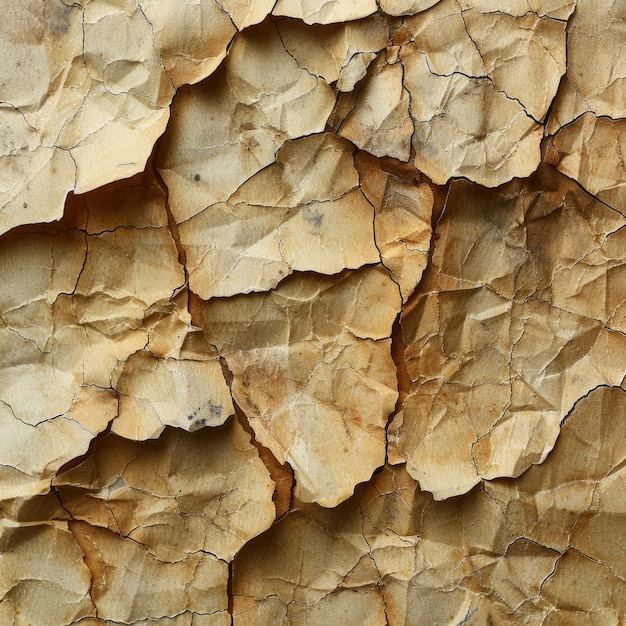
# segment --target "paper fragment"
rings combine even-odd
[[[237,29],[226,9],[215,0],[202,0],[192,3],[181,3],[174,0],[159,1],[153,0],[140,0],[138,4],[149,22],[153,32],[154,40],[160,51],[162,62],[168,75],[177,87],[184,84],[193,84],[209,75],[215,70],[226,55],[227,48]]]
[[[213,74],[208,80],[193,87],[180,88],[172,109],[172,119],[159,154],[159,170],[169,189],[169,199],[173,215],[179,224],[215,203],[225,201],[244,181],[274,161],[276,150],[288,139],[323,131],[334,102],[332,92],[326,83],[298,66],[295,60],[285,49],[274,24],[266,24],[245,31],[235,38],[223,68]]]
[[[621,52],[625,41],[624,28],[624,10],[620,3],[598,3],[587,0],[577,0],[576,9],[568,23],[568,66],[567,73],[562,82],[549,119],[547,129],[550,134],[554,134],[558,129],[565,126],[587,112],[616,119],[626,117],[626,101],[624,87],[626,77],[623,66]]]
[[[146,351],[139,351],[130,356],[126,362],[112,372],[113,386],[120,395],[119,412],[111,431],[135,440],[159,437],[166,425],[175,426],[193,432],[206,426],[217,426],[223,424],[226,419],[234,414],[231,397],[223,377],[219,359],[215,356],[205,359],[158,359]]]
[[[626,215],[626,195],[624,189],[626,185],[626,170],[621,155],[626,139],[626,120],[612,120],[606,117],[597,117],[591,113],[586,113],[571,124],[561,129],[551,142],[548,150],[553,149],[556,154],[549,154],[548,158],[554,160],[559,170],[577,181],[587,190],[612,207]]]
[[[386,13],[393,16],[412,15],[430,8],[439,2],[439,0],[380,0],[379,4],[382,10]]]
[[[236,27],[240,30],[259,23],[263,21],[270,12],[275,4],[275,0],[221,0],[220,5],[226,11]]]
[[[339,131],[340,135],[352,141],[360,148],[378,156],[388,156],[408,161],[410,156],[411,137],[413,133],[413,125],[409,113],[409,94],[403,85],[403,71],[400,64],[388,65],[384,57],[379,57],[372,67],[367,80],[356,96],[354,109],[341,126]]]
[[[288,462],[295,471],[297,497],[306,501],[316,501],[325,506],[334,506],[349,496],[357,483],[368,479],[375,468],[385,461],[385,424],[397,397],[394,369],[389,350],[391,326],[399,308],[398,288],[384,271],[377,268],[366,268],[329,277],[308,274],[294,275],[284,281],[272,292],[210,301],[204,308],[204,331],[226,361],[233,375],[232,391],[234,399],[248,417],[258,441],[271,450],[280,463]]]
[[[405,178],[383,171],[376,162],[362,158],[359,164],[362,191],[375,209],[374,228],[377,246],[380,251],[382,264],[389,272],[391,277],[399,286],[403,301],[406,302],[419,282],[427,265],[432,231],[431,223],[434,203],[433,191],[428,184]]]
[[[381,18],[376,16],[366,20],[337,25],[308,27],[298,20],[286,20],[278,23],[278,29],[285,48],[296,60],[299,66],[304,68],[322,78],[329,84],[337,82],[337,88],[341,91],[351,91],[357,82],[365,76],[369,65],[378,52],[390,44],[388,24]]]
[[[413,145],[416,154],[415,165],[438,184],[443,184],[453,176],[462,176],[487,186],[497,186],[516,176],[529,176],[538,166],[540,157],[539,148],[543,129],[529,117],[520,105],[495,88],[488,78],[469,78],[462,74],[439,76],[432,73],[423,54],[412,47],[404,47],[401,57],[405,68],[405,85],[416,97],[411,99],[411,113],[415,126]]]
[[[366,17],[376,12],[377,8],[376,0],[360,0],[357,4],[351,0],[340,0],[319,2],[315,0],[278,0],[272,12],[273,14],[300,18],[307,24],[319,23],[324,24],[354,20]]]
[[[380,256],[374,240],[372,208],[358,188],[358,174],[353,164],[352,147],[348,143],[328,134],[310,136],[286,144],[279,150],[275,162],[244,183],[228,202],[211,206],[180,225],[181,244],[186,251],[190,289],[205,299],[273,288],[286,276],[294,271],[314,271],[326,274],[335,274],[346,268],[354,268],[379,261]],[[344,231],[352,233],[349,245],[341,235]],[[320,177],[326,182],[323,186],[318,183]]]
[[[100,1],[71,7],[55,0],[45,10],[35,3],[28,3],[36,27],[11,10],[4,22],[8,35],[16,47],[11,63],[5,66],[6,80],[1,99],[15,107],[2,112],[8,114],[17,109],[34,135],[30,146],[20,144],[18,152],[4,152],[5,160],[13,160],[23,173],[7,190],[9,219],[4,230],[19,223],[51,220],[61,216],[63,198],[70,189],[83,192],[114,180],[132,175],[143,169],[156,139],[164,130],[173,88],[160,63],[158,49],[153,45],[150,25],[134,2],[124,2],[116,10],[105,10]],[[29,89],[23,92],[20,65],[26,58],[42,70],[30,73]],[[38,182],[38,177],[47,171],[53,175],[55,194],[49,199],[49,189],[44,181]],[[32,217],[19,219],[16,213],[20,200],[28,203]],[[20,187],[33,178],[40,193],[29,193],[27,199]],[[33,152],[37,154],[26,167],[26,156]],[[129,38],[124,23],[137,34]]]
[[[624,252],[616,245],[624,226],[624,217],[591,198],[563,178],[544,167],[523,187],[516,182],[491,193],[461,182],[452,184],[445,211],[437,229],[439,236],[429,269],[403,316],[408,371],[414,384],[404,406],[404,420],[397,437],[411,474],[439,499],[466,492],[483,478],[519,475],[532,464],[543,462],[558,436],[559,423],[578,399],[598,384],[619,384],[624,376],[626,348],[616,310],[624,300],[617,278],[624,263]]]
[[[403,47],[400,54],[404,67],[406,88],[411,92],[411,112],[415,125],[413,144],[416,152],[415,165],[440,185],[453,176],[463,176],[491,188],[516,177],[528,176],[539,164],[539,144],[543,130],[537,122],[543,119],[556,92],[561,75],[565,72],[565,23],[530,14],[515,18],[503,13],[483,13],[473,10],[461,11],[457,1],[445,0],[429,10],[407,19],[406,23],[413,34],[414,42]]]
[[[63,505],[74,518],[127,537],[161,561],[181,561],[202,551],[228,562],[247,540],[268,528],[274,519],[273,484],[255,449],[237,422],[232,420],[222,427],[203,430],[192,434],[169,428],[159,440],[144,443],[127,441],[111,435],[98,441],[91,456],[81,464],[58,477],[55,482]]]

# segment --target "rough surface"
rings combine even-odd
[[[0,624],[222,626],[285,625],[424,626],[453,624],[612,625],[626,623],[626,503],[623,486],[626,457],[626,129],[626,13],[620,3],[588,0],[192,0],[0,1],[0,286]]]

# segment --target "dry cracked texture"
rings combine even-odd
[[[0,624],[172,625],[179,626],[282,624],[429,625],[433,624],[616,625],[626,622],[626,505],[623,473],[626,460],[626,170],[624,163],[626,13],[620,3],[573,0],[277,0],[96,0],[4,1],[0,38],[0,163]]]

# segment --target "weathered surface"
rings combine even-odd
[[[626,623],[626,505],[622,487],[626,448],[626,219],[624,150],[626,13],[619,3],[588,0],[332,0],[92,0],[0,1],[0,165],[0,624],[227,626],[256,624],[404,626],[496,623],[534,626]]]

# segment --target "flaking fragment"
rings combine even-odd
[[[354,20],[366,17],[376,12],[377,8],[376,0],[361,0],[357,2],[350,0],[335,0],[331,2],[325,1],[320,3],[316,0],[278,0],[272,11],[274,15],[294,17],[300,18],[307,24],[319,23],[324,24]]]
[[[211,427],[223,424],[226,419],[234,414],[231,397],[225,382],[217,355],[207,355],[203,358],[157,358],[147,351],[143,350],[133,354],[112,372],[112,383],[119,396],[119,412],[111,431],[131,439],[142,440],[159,436],[167,424],[193,432],[206,426]]]
[[[228,14],[230,18],[238,29],[241,30],[248,27],[262,22],[271,11],[275,4],[276,0],[221,0],[220,5]]]
[[[280,463],[288,462],[295,471],[296,494],[301,500],[316,501],[325,506],[334,506],[349,497],[357,483],[368,479],[375,468],[385,461],[385,424],[397,398],[397,389],[390,349],[391,325],[400,308],[398,288],[383,269],[372,267],[327,277],[310,274],[292,275],[271,292],[209,301],[204,308],[204,332],[225,359],[233,375],[232,391],[234,399],[248,417],[258,441],[271,450]]]
[[[439,2],[439,0],[379,0],[380,8],[386,13],[393,16],[413,15],[430,8]]]
[[[624,20],[624,7],[618,2],[597,3],[589,0],[577,0],[576,9],[568,23],[568,66],[566,75],[563,79],[546,128],[551,135],[587,112],[616,119],[626,118],[626,103],[625,90],[626,72],[623,67],[622,52],[625,41]]]
[[[147,347],[132,354],[117,365],[111,373],[111,384],[118,396],[118,414],[111,426],[111,431],[127,438],[138,440],[159,437],[167,424],[192,432],[204,427],[222,425],[234,412],[231,395],[225,380],[217,351],[206,340],[199,329],[192,324],[188,306],[188,293],[182,289],[171,301],[160,300],[144,313],[144,321],[148,334]]]
[[[275,162],[244,183],[228,202],[213,205],[180,224],[179,231],[182,245],[186,252],[190,289],[205,299],[270,289],[294,271],[314,271],[325,274],[335,274],[346,268],[353,268],[380,261],[380,256],[374,240],[372,207],[358,188],[358,175],[353,162],[353,146],[329,133],[307,137],[287,143],[279,150]],[[349,242],[340,234],[346,232],[351,234]]]
[[[575,121],[561,129],[549,143],[547,158],[555,163],[559,170],[577,181],[588,191],[615,209],[626,215],[626,168],[622,156],[623,147],[626,142],[626,119],[613,120],[607,117],[597,117],[592,113],[586,113]]]
[[[165,562],[158,559],[140,544],[103,528],[92,526],[84,522],[71,522],[71,530],[85,554],[85,561],[93,576],[91,595],[100,618],[125,623],[132,623],[146,618],[156,620],[169,617],[174,617],[184,610],[206,614],[226,610],[228,603],[226,588],[228,569],[227,563],[210,554],[200,552],[175,562]]]
[[[626,365],[622,310],[625,297],[620,277],[624,263],[623,247],[618,244],[624,231],[624,217],[581,191],[578,187],[546,166],[523,186],[518,181],[493,192],[461,182],[452,185],[444,213],[437,227],[438,238],[430,267],[403,315],[407,368],[414,385],[404,404],[403,422],[397,434],[410,473],[439,499],[465,492],[482,479],[519,475],[532,464],[543,462],[558,436],[560,422],[578,399],[598,384],[621,384]]]
[[[155,0],[139,0],[138,5],[149,21],[153,31],[154,40],[160,51],[161,59],[167,73],[176,86],[195,83],[211,74],[226,55],[227,48],[237,29],[230,16],[216,0],[203,0],[191,3],[181,3],[174,0],[159,1]]]
[[[268,23],[247,30],[235,37],[224,66],[207,80],[192,87],[180,88],[172,109],[172,119],[159,153],[158,168],[168,188],[171,210],[177,222],[183,222],[207,207],[226,200],[243,182],[274,161],[276,150],[287,140],[322,131],[334,104],[334,96],[325,81],[302,69],[284,47],[274,24]]]
[[[287,50],[297,61],[299,66],[321,77],[329,84],[336,83],[339,91],[347,92],[352,90],[357,82],[365,76],[369,65],[376,57],[376,53],[390,45],[388,23],[378,15],[362,21],[326,26],[307,26],[298,20],[286,20],[278,23],[278,29],[282,40]]]
[[[463,176],[486,186],[494,187],[516,177],[528,176],[537,168],[540,158],[539,148],[543,129],[540,125],[557,90],[560,78],[565,73],[565,23],[531,13],[516,17],[500,12],[485,13],[472,9],[462,11],[456,0],[445,0],[426,11],[404,20],[413,35],[413,41],[403,46],[400,52],[405,74],[404,85],[411,94],[411,113],[415,126],[413,141],[416,166],[440,185],[453,176]]]
[[[110,434],[98,441],[91,456],[75,468],[59,476],[55,481],[63,505],[73,517],[127,538],[161,561],[180,561],[201,553],[207,553],[228,562],[247,540],[267,529],[274,519],[275,508],[272,502],[273,482],[246,434],[235,419],[222,426],[190,433],[170,428],[157,440],[144,443],[127,441]]]
[[[413,134],[413,125],[409,112],[409,93],[403,85],[403,69],[400,63],[390,65],[383,54],[371,67],[366,80],[356,94],[353,110],[340,127],[339,134],[355,143],[358,147],[376,156],[389,156],[405,161],[409,161],[411,148],[411,138]]]
[[[431,226],[434,202],[434,196],[431,187],[426,183],[419,184],[414,177],[403,177],[384,171],[376,160],[362,156],[359,160],[358,165],[361,175],[361,187],[365,195],[375,208],[374,228],[377,247],[380,251],[381,261],[399,287],[405,303],[418,284],[427,265],[432,231]]]
[[[405,46],[400,53],[405,70],[405,85],[411,94],[411,113],[415,127],[413,142],[415,153],[415,166],[426,174],[437,184],[443,184],[453,176],[462,176],[486,186],[494,187],[516,176],[529,176],[539,165],[542,127],[531,119],[520,104],[496,89],[488,78],[470,78],[460,73],[443,76],[433,74],[428,66],[427,57],[412,46]]]

